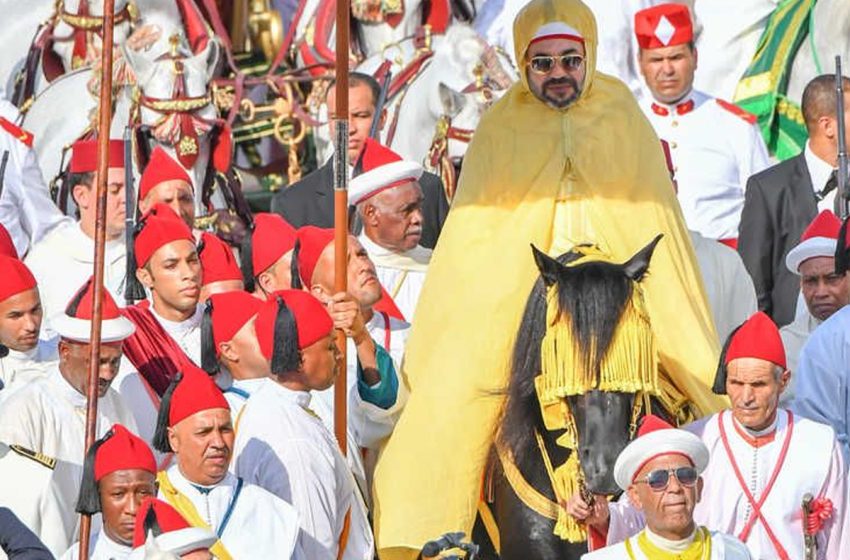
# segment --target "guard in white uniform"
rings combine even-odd
[[[745,543],[753,558],[773,558],[804,559],[804,523],[811,525],[815,531],[819,559],[836,560],[843,558],[850,546],[850,516],[848,512],[847,469],[831,427],[802,418],[777,406],[781,391],[787,386],[788,378],[783,347],[777,328],[766,314],[756,314],[734,334],[724,351],[715,386],[715,392],[728,391],[733,408],[700,420],[684,428],[699,437],[711,453],[706,471],[703,495],[711,498],[699,503],[694,512],[694,519],[709,528],[736,536]],[[610,523],[607,529],[607,543],[618,542],[639,531],[644,522],[642,515],[629,502],[610,504]],[[808,493],[813,499],[810,518],[802,519],[802,501]]]
[[[23,256],[51,230],[61,223],[70,221],[51,200],[32,147],[33,137],[30,133],[20,128],[5,118],[0,116],[0,224],[6,227],[15,245],[18,255]]]
[[[79,468],[20,446],[0,442],[0,478],[5,481],[0,487],[0,504],[10,509],[22,523],[35,533],[52,554],[58,556],[75,540],[78,519],[74,509],[79,483]],[[0,558],[5,558],[1,550]]]
[[[800,277],[801,298],[804,304],[803,309],[799,309],[793,322],[781,328],[780,332],[788,361],[788,367],[792,374],[792,382],[783,395],[783,402],[791,402],[794,394],[794,382],[797,376],[799,356],[810,335],[824,321],[850,302],[850,275],[836,273],[835,268],[836,241],[840,230],[840,221],[831,210],[823,210],[803,232],[800,243],[790,250],[786,256],[786,265],[789,270]]]
[[[769,166],[768,153],[753,116],[720,99],[713,98],[692,88],[697,62],[697,54],[693,46],[693,31],[691,17],[687,7],[680,4],[663,4],[638,12],[635,16],[635,31],[640,49],[639,61],[643,77],[650,94],[639,103],[659,137],[669,143],[677,179],[680,186],[678,197],[688,227],[709,239],[722,240],[735,247],[747,178]]]
[[[81,141],[74,144],[70,167],[71,176],[68,180],[75,184],[71,190],[80,213],[80,220],[76,222],[67,222],[56,228],[32,247],[25,261],[38,281],[44,312],[44,324],[42,330],[42,338],[49,339],[56,335],[52,323],[53,317],[61,315],[76,289],[92,275],[94,263],[95,201],[97,156],[95,141]],[[126,271],[126,252],[123,239],[124,227],[124,146],[122,141],[112,140],[109,146],[106,240],[104,262],[104,286],[116,301],[124,302],[124,278]]]
[[[352,179],[350,187],[350,204],[356,206],[363,222],[363,232],[358,238],[375,265],[379,280],[401,311],[406,321],[413,323],[414,315],[431,256],[431,250],[418,245],[422,231],[422,191],[418,181],[424,169],[418,163],[405,161],[397,154],[373,140],[367,138],[361,158],[363,172]]]
[[[312,391],[322,391],[333,386],[338,352],[333,340],[334,322],[319,300],[304,291],[288,290],[274,293],[275,299],[264,304],[256,319],[255,326],[260,347],[270,366],[272,377],[246,402],[238,429],[234,455],[235,472],[293,504],[300,513],[304,552],[311,559],[333,559],[370,560],[374,557],[374,542],[364,503],[353,476],[333,434],[311,408]]]
[[[82,467],[85,454],[86,391],[88,372],[89,340],[92,316],[94,288],[91,280],[80,289],[67,306],[66,313],[55,318],[54,325],[60,335],[58,363],[46,377],[22,386],[5,399],[0,409],[0,441],[18,445]],[[101,363],[98,384],[97,435],[102,436],[113,424],[120,423],[135,431],[134,419],[118,395],[110,386],[117,373],[121,357],[123,340],[133,333],[133,325],[120,315],[117,305],[108,293],[103,291]]]
[[[45,377],[57,358],[55,344],[39,340],[39,334],[42,318],[38,288],[35,279],[27,267],[17,259],[0,254],[0,268],[3,272],[0,276],[0,390],[6,389],[0,395],[5,396],[12,387],[23,385],[35,379]]]
[[[220,390],[203,370],[189,366],[172,381],[163,399],[153,445],[162,453],[174,452],[176,464],[158,474],[159,498],[169,503],[193,526],[213,531],[220,540],[210,549],[217,558],[258,558],[307,559],[300,552],[298,515],[291,505],[248,480],[228,472],[235,435],[229,407]],[[190,446],[184,445],[189,439],[195,442]]]

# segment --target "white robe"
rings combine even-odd
[[[58,556],[76,539],[78,518],[74,510],[79,490],[80,469],[63,461],[50,462],[49,458],[35,459],[14,450],[4,443],[0,443],[0,491],[0,506],[9,508],[21,522],[36,534],[53,555]],[[1,550],[0,558],[7,558]]]
[[[751,557],[746,547],[736,538],[719,532],[711,532],[711,554],[709,558],[713,560],[750,560]],[[593,552],[588,553],[582,556],[582,560],[622,560],[631,558],[635,560],[653,560],[645,555],[639,546],[636,537],[630,537],[628,540],[631,547],[632,555],[630,556],[625,543],[618,543]]]
[[[790,403],[793,399],[795,392],[794,386],[797,379],[799,359],[802,350],[812,333],[823,322],[812,316],[807,310],[802,313],[798,313],[793,322],[781,328],[780,333],[786,356],[787,369],[791,372],[791,379],[789,385],[780,397],[780,403]]]
[[[91,535],[89,549],[89,560],[127,560],[132,552],[132,547],[117,542],[108,537],[105,532],[101,530]],[[58,560],[78,560],[79,556],[79,541],[76,541]]]
[[[794,397],[789,406],[801,415],[829,425],[834,429],[843,451],[845,463],[850,455],[850,306],[845,306],[825,321],[812,333],[800,354],[794,388]]]
[[[57,363],[58,357],[56,350],[56,342],[39,340],[37,347],[27,352],[21,352],[10,350],[7,356],[0,359],[0,392],[0,400],[5,396],[4,392],[12,390],[36,379],[45,377]]]
[[[431,250],[418,246],[411,250],[404,253],[397,253],[382,247],[367,237],[365,233],[357,237],[376,267],[377,276],[381,284],[392,298],[408,323],[413,323],[416,308],[421,290],[425,280],[427,269],[431,256]]]
[[[51,318],[64,312],[71,299],[88,279],[93,275],[94,257],[94,240],[83,233],[78,222],[70,222],[55,228],[30,250],[25,261],[37,281],[44,313],[41,334],[43,340],[54,338],[56,334],[52,329],[50,323]],[[105,248],[104,273],[104,286],[119,305],[124,305],[123,293],[125,288],[126,254],[123,238],[107,242]]]
[[[243,380],[233,379],[231,386],[223,391],[225,398],[230,406],[231,414],[234,424],[241,418],[241,411],[248,399],[265,383],[269,381],[269,377]]]
[[[16,391],[3,401],[0,411],[0,441],[10,444],[18,444],[29,449],[82,467],[85,454],[85,439],[86,397],[73,388],[62,376],[56,366],[45,378],[34,381]],[[96,437],[101,437],[116,423],[121,423],[132,432],[136,433],[136,426],[132,415],[116,392],[111,387],[104,396],[98,399]]]
[[[306,557],[312,560],[336,560],[346,516],[350,510],[350,531],[343,558],[354,560],[372,560],[374,553],[374,540],[366,515],[366,510],[345,457],[341,454],[334,436],[310,407],[311,393],[292,391],[275,382],[268,382],[251,396],[244,408],[234,447],[233,467],[236,474],[293,504],[300,514],[302,533],[302,546]]]
[[[220,539],[223,545],[234,559],[263,558],[274,558],[300,560],[309,558],[302,555],[299,547],[298,514],[292,506],[261,488],[245,480]],[[197,486],[186,479],[175,464],[167,470],[168,479],[178,491],[191,501],[198,513],[213,531],[218,534],[232,501],[237,484],[237,478],[230,474],[206,493],[202,493]],[[158,498],[168,501],[160,491]]]
[[[840,560],[850,548],[850,513],[848,509],[847,470],[833,432],[829,427],[797,416],[793,417],[793,430],[789,430],[788,411],[780,409],[777,415],[774,440],[756,447],[740,436],[743,429],[734,422],[730,410],[705,418],[684,427],[699,436],[709,449],[710,461],[703,475],[704,483],[702,498],[694,510],[694,521],[711,529],[737,536],[741,535],[753,511],[727,454],[720,433],[720,416],[736,463],[756,502],[762,499],[763,493],[776,468],[786,438],[792,433],[786,457],[773,486],[760,511],[791,560],[804,560],[804,545],[801,512],[802,499],[808,493],[816,498],[825,497],[833,503],[833,515],[818,534],[819,560]],[[636,533],[644,526],[643,516],[626,500],[608,506],[611,516],[607,539],[609,544],[619,542]],[[778,558],[777,553],[761,521],[757,519],[745,544],[755,560]]]
[[[731,332],[757,311],[757,298],[752,280],[737,252],[719,242],[706,238],[694,231],[689,231],[692,241],[720,343],[723,344]]]
[[[390,355],[393,359],[397,373],[401,371],[406,345],[410,329],[410,324],[394,317],[386,316],[376,311],[366,325],[367,330],[374,342],[382,346]]]
[[[0,159],[3,153],[9,153],[2,180],[3,185],[0,197],[0,222],[8,231],[19,256],[23,258],[31,247],[38,242],[52,229],[63,223],[71,223],[71,219],[63,215],[51,199],[36,158],[35,151],[8,131],[0,126]]]

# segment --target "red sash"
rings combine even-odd
[[[780,472],[787,454],[793,432],[793,415],[790,411],[786,411],[788,416],[788,429],[777,462],[760,498],[757,502],[745,481],[732,453],[723,421],[723,412],[718,414],[718,422],[720,435],[726,454],[741,488],[752,509],[752,514],[738,538],[745,544],[756,522],[760,521],[780,560],[788,560],[789,556],[777,539],[766,520],[763,516],[761,510]]]
[[[143,378],[160,398],[163,395],[172,379],[182,370],[184,365],[192,363],[177,343],[163,328],[149,310],[147,301],[140,304],[127,307],[121,310],[123,315],[133,322],[136,327],[135,333],[124,341],[123,352]]]

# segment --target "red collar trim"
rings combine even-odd
[[[746,432],[733,417],[732,422],[734,428],[737,433],[746,443],[755,448],[759,448],[773,442],[776,436],[778,424],[778,419],[777,421],[777,425],[771,433],[759,436],[753,436]]]
[[[685,102],[677,104],[675,110],[678,115],[684,115],[692,111],[695,107],[695,102],[691,99]],[[650,107],[654,113],[660,116],[667,116],[670,114],[670,110],[666,107],[657,103],[653,102]]]

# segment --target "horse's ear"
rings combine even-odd
[[[440,101],[445,114],[451,118],[452,118],[458,115],[462,109],[465,101],[463,95],[453,90],[442,82],[440,82],[438,86]]]
[[[198,55],[201,59],[206,61],[207,75],[210,76],[216,75],[220,59],[221,51],[221,47],[218,39],[212,36],[208,41],[203,51]]]
[[[532,244],[531,246],[535,261],[536,264],[546,287],[551,286],[558,282],[559,273],[564,267],[556,260],[550,257],[538,249]]]
[[[650,243],[639,251],[623,264],[623,271],[625,275],[636,282],[640,282],[646,274],[654,251],[663,234],[658,234]]]

